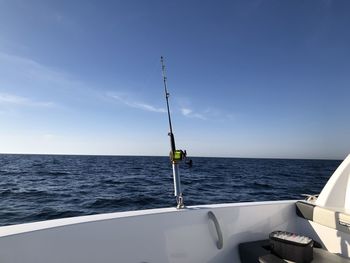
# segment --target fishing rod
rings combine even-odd
[[[180,209],[184,208],[184,201],[181,189],[181,184],[179,170],[179,162],[186,158],[186,151],[178,150],[176,150],[174,134],[173,133],[171,118],[169,104],[169,97],[170,95],[167,88],[167,78],[165,72],[164,58],[162,56],[161,58],[161,62],[163,79],[166,102],[169,126],[169,132],[168,134],[170,138],[170,143],[171,149],[170,154],[170,158],[172,165],[173,171],[174,191],[174,195],[176,198],[177,204],[177,208]]]

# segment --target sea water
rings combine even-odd
[[[0,159],[0,225],[7,225],[51,219],[93,214],[133,210],[175,206],[175,199],[173,195],[173,186],[171,165],[168,157],[114,156],[82,156],[60,155],[13,155],[1,154]],[[229,158],[210,158],[194,157],[192,167],[182,163],[180,170],[183,194],[186,206],[192,205],[237,202],[297,199],[302,199],[301,194],[318,194],[331,175],[341,162],[336,160],[259,159]]]

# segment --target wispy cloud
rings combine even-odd
[[[95,87],[81,80],[79,77],[57,68],[53,68],[33,59],[6,53],[0,51],[0,103],[5,104],[33,106],[44,106],[49,107],[53,106],[63,108],[75,108],[78,102],[82,104],[87,101],[96,100],[100,94]],[[22,94],[30,94],[23,97]],[[55,104],[50,101],[54,99]],[[49,101],[39,101],[44,99]]]
[[[181,112],[183,116],[191,118],[197,118],[202,120],[206,120],[207,119],[204,115],[199,113],[193,112],[193,110],[188,108],[181,108]]]
[[[17,72],[17,76],[20,76],[22,81],[30,81],[30,83],[45,85],[45,87],[60,88],[65,88],[67,91],[73,87],[78,87],[82,85],[82,83],[74,79],[68,74],[52,68],[46,66],[32,59],[11,54],[2,52],[0,50],[0,68],[4,75],[10,73],[12,77],[14,72]]]
[[[202,109],[194,109],[191,102],[189,98],[181,98],[178,102],[181,114],[185,117],[188,118],[193,118],[201,120],[216,121],[231,121],[235,119],[233,114],[222,110],[217,108],[209,107]]]
[[[35,101],[35,100],[25,97],[13,95],[12,94],[0,93],[0,105],[12,105],[23,106],[42,107],[53,107],[55,104],[52,102]]]
[[[184,116],[187,116],[192,113],[192,110],[191,109],[183,108],[182,107],[181,112]]]
[[[109,94],[109,98],[110,97],[125,105],[129,107],[138,109],[146,111],[162,113],[164,113],[167,111],[163,108],[159,108],[149,104],[141,102],[135,101],[131,101],[119,95],[111,94]]]

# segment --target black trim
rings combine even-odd
[[[315,205],[315,204],[310,203],[302,201],[298,201],[297,203],[296,201],[296,214],[300,217],[305,218],[305,219],[313,221],[313,213]]]

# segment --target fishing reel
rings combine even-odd
[[[170,153],[170,158],[172,162],[179,162],[183,160],[187,157],[187,153],[186,150],[182,151],[184,150],[176,150],[173,152],[172,150]]]

